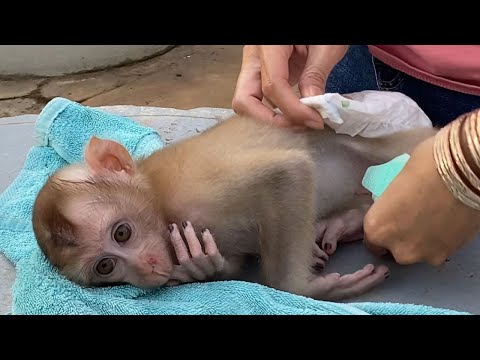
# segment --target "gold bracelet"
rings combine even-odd
[[[465,130],[464,131],[466,135],[467,144],[473,159],[478,168],[480,168],[480,142],[478,128],[480,125],[480,121],[478,121],[478,118],[473,118],[471,119],[467,119],[464,123]],[[471,113],[470,117],[478,117],[479,113]]]
[[[462,150],[460,143],[460,129],[465,131],[466,127],[461,125],[467,122],[476,121],[476,126],[470,125],[469,129],[474,128],[478,128],[480,121],[478,121],[478,113],[469,113],[461,116],[440,130],[435,137],[434,148],[434,156],[439,174],[449,190],[455,198],[470,207],[480,211],[480,196],[474,192],[465,184],[465,180],[470,181],[472,185],[480,190],[480,181],[471,169],[467,162]],[[477,158],[476,153],[480,149],[475,146],[469,146],[473,143],[478,143],[478,133],[469,133],[466,137],[474,137],[473,141],[468,143],[470,151],[475,159]]]
[[[462,149],[461,144],[460,132],[465,130],[465,124],[470,123],[469,119],[461,118],[460,121],[455,121],[452,125],[450,135],[449,142],[453,156],[459,171],[464,177],[462,181],[478,198],[479,194],[471,189],[480,189],[480,180],[471,168],[467,161]],[[469,183],[472,186],[465,184],[465,178]],[[466,138],[470,138],[470,134],[466,134]],[[473,148],[469,148],[470,152],[472,153]]]

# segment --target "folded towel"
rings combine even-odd
[[[83,288],[69,281],[50,266],[36,244],[30,220],[33,202],[42,185],[55,170],[70,163],[82,160],[82,151],[88,139],[93,135],[112,138],[120,142],[136,157],[149,154],[165,145],[156,131],[141,125],[128,118],[114,115],[57,97],[47,104],[37,119],[36,134],[39,143],[31,149],[26,158],[24,166],[16,178],[0,197],[0,251],[15,264],[17,276],[13,288],[12,314],[186,314],[230,314],[277,315],[310,314],[325,315],[332,314],[357,315],[380,314],[423,314],[427,315],[446,314],[452,315],[465,313],[427,306],[390,303],[339,303],[318,301],[283,292],[257,284],[238,281],[226,281],[206,283],[196,283],[153,290],[144,290],[128,286],[105,288]]]

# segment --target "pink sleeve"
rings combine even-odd
[[[370,52],[377,58],[393,68],[406,73],[411,76],[442,87],[457,91],[476,95],[480,95],[480,45],[369,45]]]

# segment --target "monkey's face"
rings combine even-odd
[[[33,217],[33,227],[39,245],[49,260],[69,279],[82,285],[91,286],[101,286],[125,283],[144,288],[161,286],[169,280],[172,269],[173,251],[170,246],[167,228],[149,183],[136,170],[135,163],[126,149],[120,144],[110,140],[103,140],[93,137],[87,146],[85,152],[85,164],[78,164],[64,168],[51,177],[39,193],[34,206]]]
[[[169,280],[173,265],[170,247],[167,242],[168,232],[159,215],[150,202],[139,194],[122,195],[118,194],[115,201],[93,202],[88,198],[76,199],[64,207],[64,215],[76,227],[76,236],[81,245],[75,255],[70,258],[73,266],[66,266],[65,271],[82,282],[95,286],[101,286],[125,283],[144,288],[156,287],[164,284]]]
[[[69,279],[83,286],[104,286],[120,284],[129,284],[143,288],[159,287],[169,280],[173,265],[173,250],[169,240],[169,232],[150,189],[148,185],[137,182],[124,175],[110,176],[104,178],[100,177],[91,182],[83,180],[73,182],[54,178],[40,192],[34,208],[34,227],[38,243],[49,260]]]

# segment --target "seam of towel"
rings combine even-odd
[[[51,100],[42,110],[39,115],[35,126],[36,132],[35,136],[37,143],[41,146],[50,146],[49,140],[50,130],[54,122],[62,111],[72,103],[67,99],[58,97]]]

